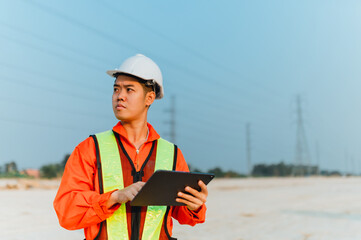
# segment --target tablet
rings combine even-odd
[[[186,205],[182,203],[176,202],[178,192],[185,192],[185,187],[187,186],[191,187],[200,191],[200,187],[198,185],[198,181],[201,180],[207,185],[214,177],[214,174],[198,173],[182,172],[174,171],[158,170],[153,174],[142,188],[130,203],[131,206],[145,206],[152,205],[175,206],[181,206]]]

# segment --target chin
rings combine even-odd
[[[126,116],[121,115],[117,114],[119,115],[115,114],[115,116],[118,120],[122,121],[126,121],[125,122],[130,120],[130,118]]]
[[[122,121],[122,119],[123,121],[125,117],[122,115],[116,112],[114,112],[114,115],[117,119]]]
[[[122,116],[119,116],[115,115],[115,116],[118,120],[123,121],[127,119]]]

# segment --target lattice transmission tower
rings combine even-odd
[[[252,170],[251,153],[251,125],[252,124],[248,123],[246,125],[246,145],[247,163],[247,171],[248,169],[247,175],[250,176],[252,175]]]
[[[297,99],[297,124],[296,141],[295,160],[295,164],[292,171],[292,175],[295,176],[301,176],[310,175],[310,165],[311,161],[309,152],[304,125],[302,114],[301,99],[301,98],[298,94]]]
[[[175,95],[172,95],[171,98],[171,104],[170,108],[164,111],[170,113],[170,120],[165,122],[167,124],[169,124],[170,128],[168,133],[165,135],[168,135],[170,139],[169,140],[173,143],[177,142],[176,141],[176,99]]]

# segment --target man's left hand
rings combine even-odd
[[[207,186],[201,181],[199,181],[198,184],[202,190],[198,191],[188,186],[184,190],[190,194],[182,193],[184,192],[179,192],[178,195],[179,198],[176,198],[176,201],[179,202],[186,204],[189,210],[194,211],[200,208],[206,201],[208,194]]]

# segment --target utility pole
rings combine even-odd
[[[302,114],[301,99],[301,98],[298,94],[297,99],[297,127],[296,146],[295,161],[295,165],[292,172],[292,175],[297,175],[304,176],[305,174],[309,175],[310,173],[310,157],[308,149],[306,136],[304,126]],[[305,168],[306,166],[306,173],[304,172]]]
[[[170,139],[171,142],[174,143],[176,142],[176,102],[175,104],[176,99],[175,95],[172,95],[171,98],[171,106],[170,108],[165,110],[165,111],[170,113],[170,121],[165,122],[168,124],[170,124],[170,130],[168,134],[166,135],[169,135]]]
[[[345,150],[345,167],[344,176],[347,176],[348,174],[348,162],[349,158],[348,157],[348,152],[346,148]]]
[[[316,154],[317,166],[316,164],[317,168],[317,172],[316,175],[320,175],[320,158],[319,145],[317,140],[316,145]]]
[[[248,176],[251,176],[252,172],[251,155],[251,145],[250,132],[250,128],[251,124],[250,123],[246,123],[246,146],[247,160],[248,172]]]
[[[353,176],[355,175],[355,164],[354,160],[353,155],[350,156],[350,160],[351,168],[350,175]]]
[[[170,138],[171,142],[175,143],[176,141],[176,114],[175,99],[175,95],[172,95],[171,98],[171,107],[170,111],[171,115],[170,128]]]

